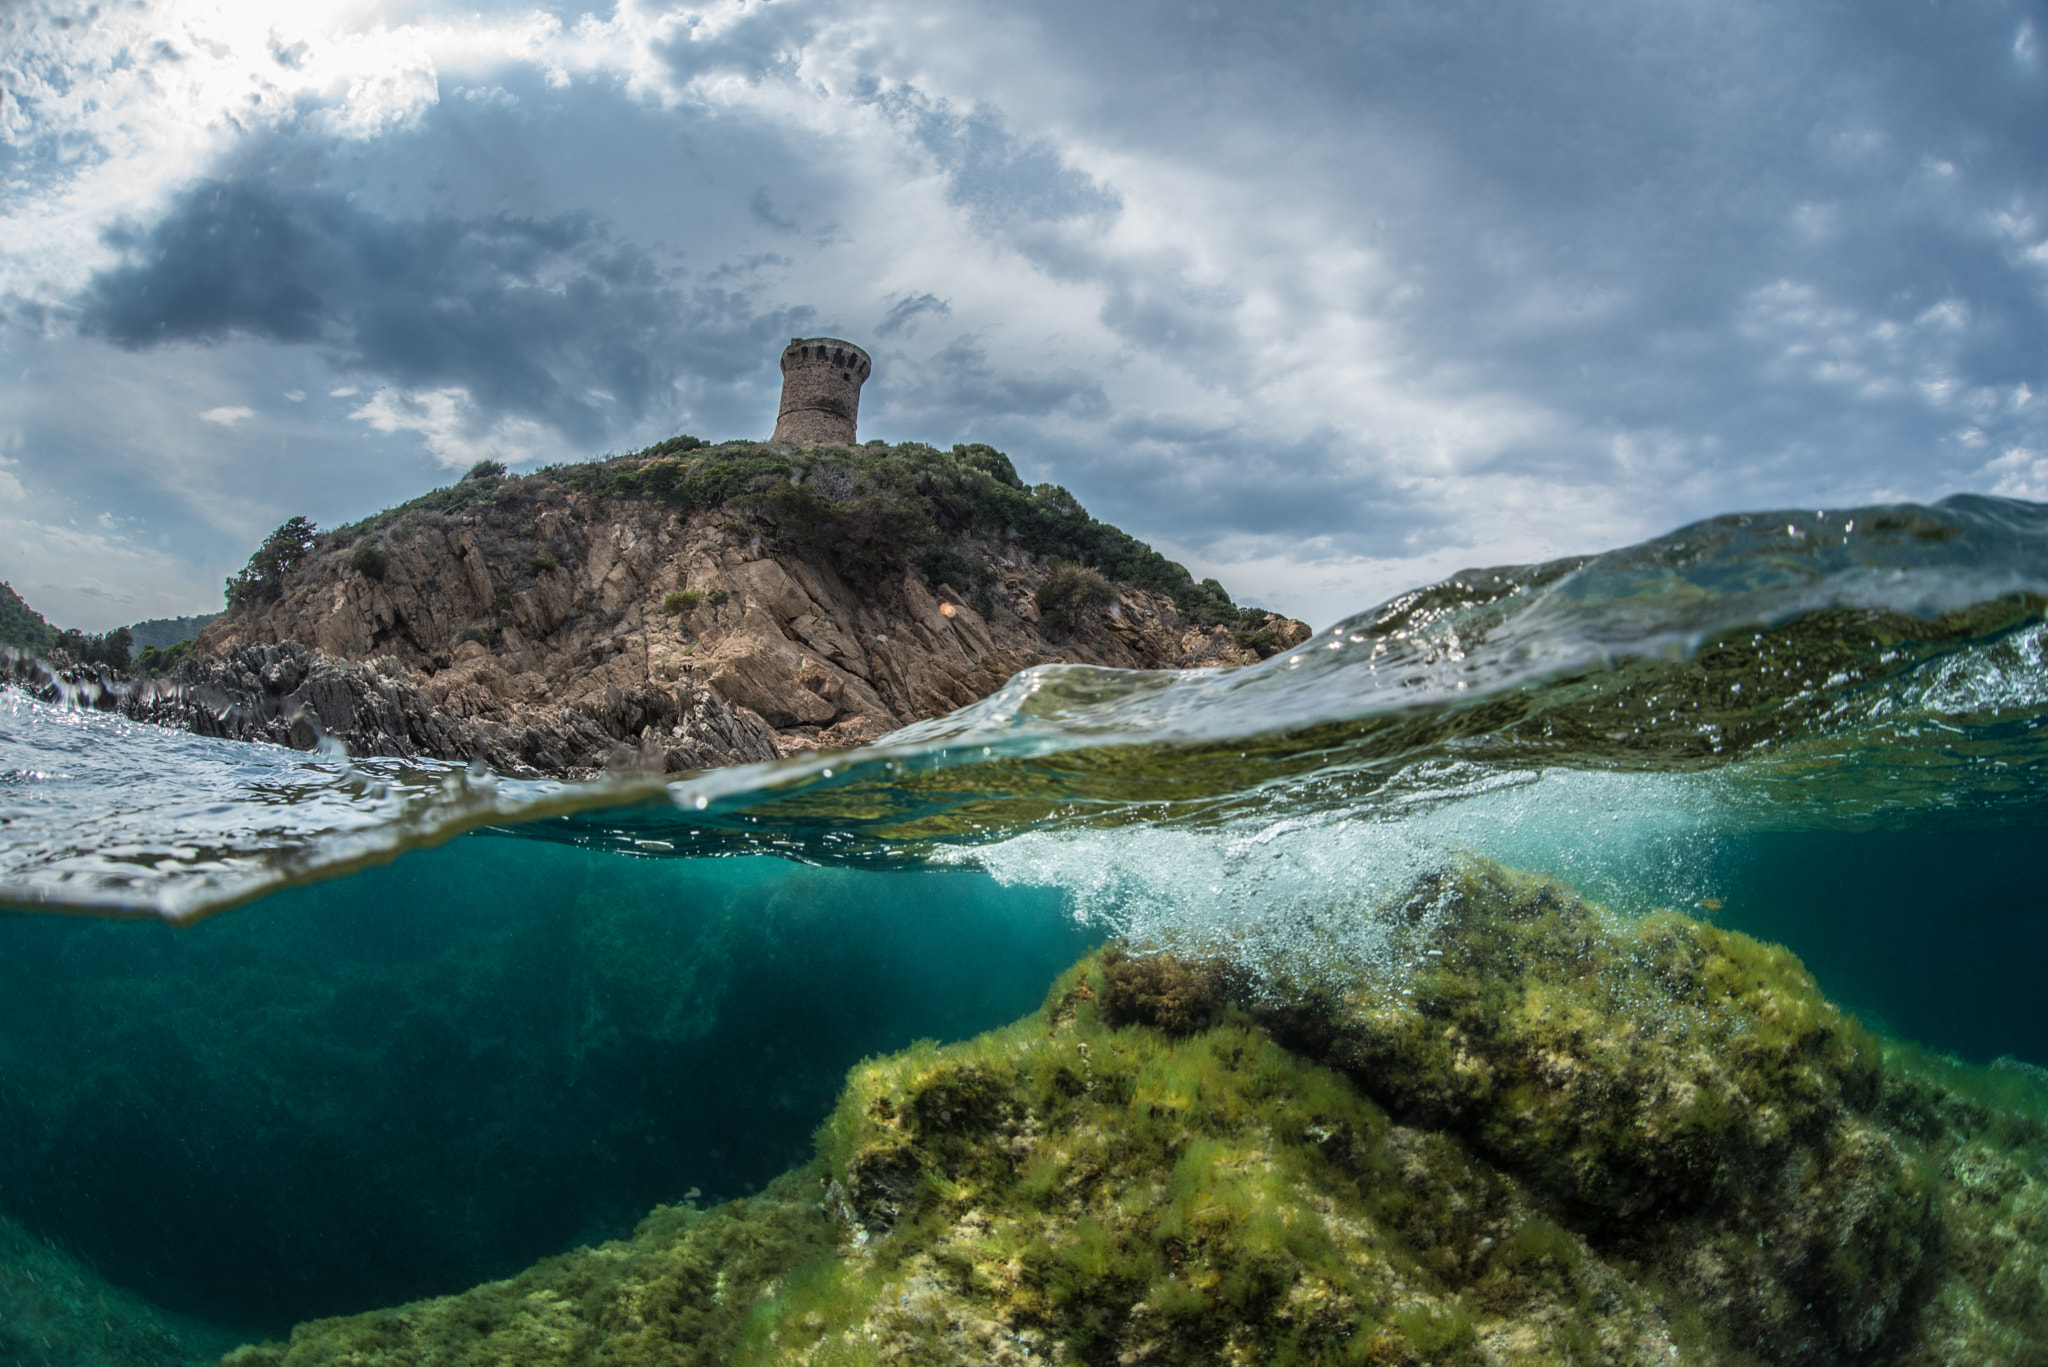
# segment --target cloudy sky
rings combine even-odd
[[[761,438],[774,425],[779,347],[792,335],[840,335],[872,351],[861,436],[999,445],[1019,466],[1253,601],[1322,623],[1452,569],[1610,547],[1729,509],[1935,498],[1962,489],[2048,499],[2048,14],[2045,0],[1277,0],[1222,6],[1194,0],[778,0],[605,6],[312,0],[12,0],[0,28],[0,574],[57,623],[91,628],[219,607],[221,578],[288,515],[341,524],[445,482],[485,454],[522,466],[636,448],[672,433]]]

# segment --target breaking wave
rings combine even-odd
[[[1960,495],[1935,504],[1725,515],[1604,555],[1464,572],[1346,619],[1281,657],[1238,671],[1137,672],[1054,665],[1023,672],[983,703],[899,731],[869,749],[712,771],[671,781],[626,776],[583,785],[509,780],[462,766],[302,752],[199,738],[9,691],[0,705],[0,902],[26,908],[190,920],[295,883],[336,876],[476,829],[650,857],[762,852],[818,863],[977,863],[1012,879],[1059,881],[1083,905],[1111,847],[1120,914],[1170,896],[1180,918],[1237,918],[1262,900],[1242,871],[1256,852],[1300,879],[1319,862],[1386,866],[1385,882],[1445,845],[1474,844],[1524,864],[1598,848],[1594,864],[1566,871],[1597,886],[1688,832],[2028,820],[2048,781],[2048,506]],[[1632,879],[1641,896],[1685,894],[1673,878]]]

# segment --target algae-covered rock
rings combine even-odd
[[[1336,1073],[1281,1049],[1247,1014],[1225,1008],[1208,1028],[1185,1034],[1105,1023],[1100,960],[1069,973],[1039,1017],[952,1049],[924,1046],[858,1067],[822,1142],[845,1225],[859,1249],[780,1302],[743,1343],[740,1361],[953,1363],[1486,1362],[1489,1338],[1511,1320],[1528,1353],[1565,1354],[1577,1342],[1613,1361],[1670,1361],[1671,1333],[1655,1307],[1454,1140],[1397,1125]]]
[[[1930,1270],[1928,1297],[1896,1359],[1901,1367],[1939,1367],[1959,1363],[2048,1363],[2048,1090],[2042,1078],[1965,1068],[1896,1043],[1889,1047],[1879,1115],[1904,1142],[1915,1146],[1940,1192],[1943,1228],[1940,1258]]]
[[[1403,1118],[1450,1131],[1524,1182],[1569,1225],[1689,1294],[1732,1341],[1773,1362],[1843,1361],[1872,1351],[1907,1304],[1938,1229],[1930,1183],[1897,1142],[1866,1117],[1879,1095],[1883,1061],[1876,1038],[1825,1000],[1790,951],[1670,913],[1623,923],[1555,883],[1476,861],[1413,895],[1412,970],[1361,974],[1328,1009],[1310,1048]]]
[[[1032,1018],[956,1046],[923,1045],[858,1066],[820,1135],[817,1161],[756,1198],[709,1211],[658,1210],[631,1240],[550,1260],[516,1279],[403,1309],[302,1326],[289,1344],[241,1349],[232,1367],[687,1363],[1121,1364],[1268,1363],[2048,1363],[2048,1098],[2030,1077],[1989,1075],[1880,1044],[1826,1000],[1788,952],[1671,914],[1626,922],[1549,883],[1475,861],[1420,885],[1407,905],[1406,961],[1295,989],[1216,957],[1117,945],[1069,970]]]
[[[235,1338],[222,1330],[165,1311],[106,1281],[91,1267],[6,1217],[0,1217],[0,1363],[25,1367],[189,1367],[214,1360]]]
[[[734,1338],[757,1303],[789,1270],[832,1255],[837,1232],[817,1201],[818,1176],[805,1169],[783,1177],[758,1196],[701,1212],[686,1204],[660,1208],[643,1221],[632,1238],[544,1261],[515,1278],[402,1308],[311,1322],[296,1329],[288,1343],[245,1346],[222,1359],[223,1367],[449,1367],[459,1364],[605,1364],[609,1367],[709,1367],[729,1361]]]

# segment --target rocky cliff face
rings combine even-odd
[[[858,743],[986,697],[1018,670],[1052,660],[1144,669],[1244,665],[1308,637],[1306,624],[1230,608],[1231,625],[1198,623],[1168,595],[1029,550],[1017,529],[957,525],[947,537],[912,492],[878,504],[873,461],[843,451],[839,460],[812,457],[725,500],[647,497],[668,464],[699,473],[711,460],[630,459],[513,479],[486,475],[310,544],[270,588],[212,622],[169,689],[129,711],[217,734],[258,734],[305,744],[316,726],[361,753],[479,757],[507,771],[572,774],[621,763],[675,770]]]

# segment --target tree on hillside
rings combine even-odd
[[[0,581],[0,645],[10,645],[34,651],[46,650],[56,643],[57,632],[40,614],[36,612],[6,583]]]
[[[132,667],[132,634],[127,627],[103,634],[91,635],[69,628],[58,635],[56,645],[81,664],[102,665],[125,672]]]
[[[226,599],[231,606],[252,605],[282,597],[284,576],[303,560],[314,544],[317,529],[312,520],[296,515],[272,533],[252,556],[244,570],[226,580]]]

